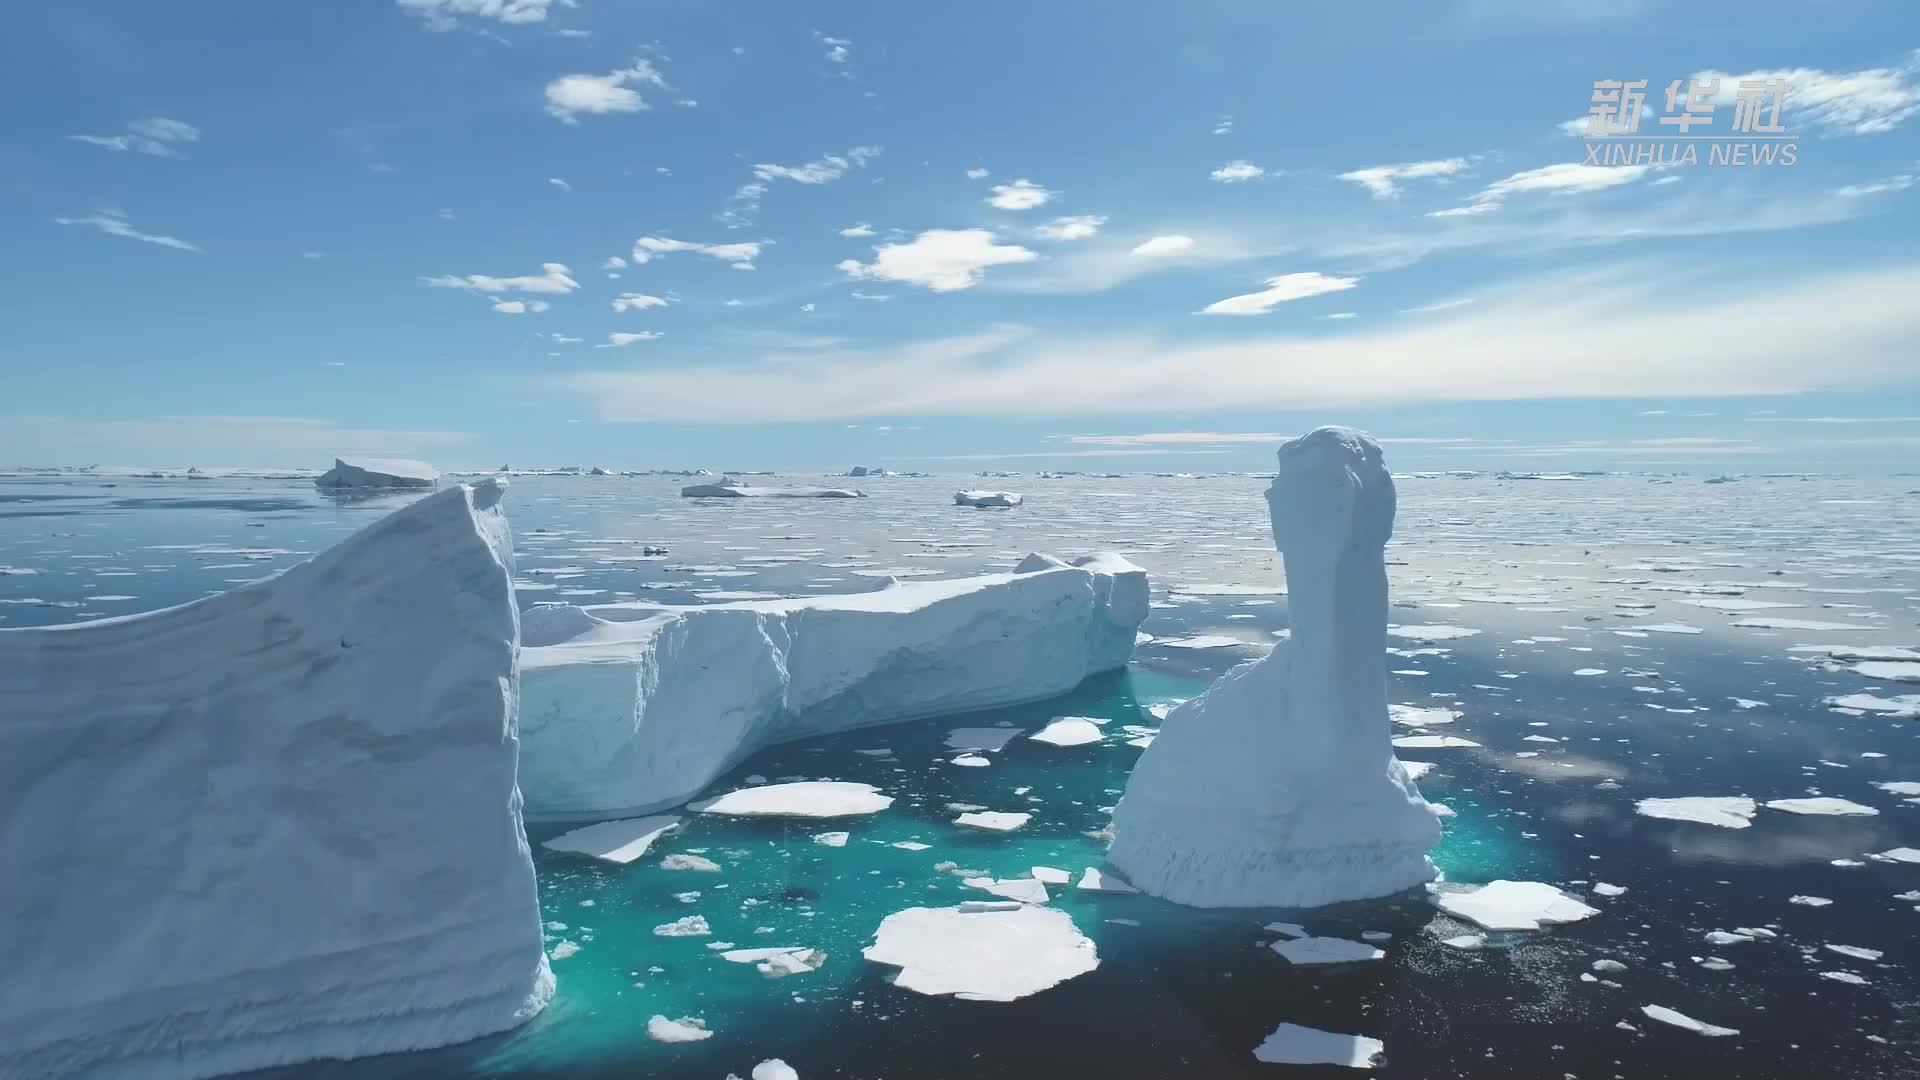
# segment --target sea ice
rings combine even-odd
[[[659,864],[662,869],[672,871],[686,871],[716,873],[722,870],[719,864],[701,855],[680,853],[666,855]]]
[[[1596,909],[1545,883],[1496,880],[1478,888],[1462,892],[1446,892],[1437,896],[1436,903],[1442,910],[1492,931],[1538,930],[1543,926],[1578,921],[1600,913]]]
[[[994,895],[1024,903],[1045,904],[1050,898],[1044,884],[1034,877],[995,880],[983,877],[964,878],[962,884],[967,887],[980,889]]]
[[[771,978],[778,978],[817,970],[826,961],[826,954],[816,949],[801,947],[778,947],[772,948],[737,949],[722,951],[720,957],[730,962],[754,965],[760,973]]]
[[[978,508],[1009,508],[1021,506],[1024,497],[1019,493],[1002,491],[974,490],[964,490],[955,493],[954,500],[956,505]]]
[[[1433,641],[1457,639],[1480,634],[1479,629],[1448,625],[1394,625],[1386,628],[1386,633],[1396,636],[1416,640]],[[1389,530],[1392,522],[1388,520]],[[1289,577],[1291,589],[1291,574]]]
[[[433,488],[441,475],[432,466],[422,462],[402,459],[336,458],[333,467],[313,480],[316,487],[329,490],[352,489]]]
[[[1103,735],[1098,725],[1084,718],[1068,717],[1051,720],[1045,728],[1028,736],[1032,740],[1062,747],[1076,746],[1099,742]]]
[[[1024,826],[1030,819],[1031,815],[1026,813],[983,811],[962,813],[954,820],[954,824],[993,831],[1011,831]]]
[[[1887,698],[1861,693],[1824,698],[1824,703],[1835,708],[1877,713],[1898,719],[1920,718],[1920,694]]]
[[[702,915],[685,916],[673,922],[656,926],[653,930],[654,935],[664,937],[684,937],[705,936],[710,933],[709,923]]]
[[[1740,1035],[1739,1030],[1709,1024],[1695,1019],[1668,1007],[1656,1005],[1647,1005],[1642,1007],[1643,1014],[1650,1018],[1703,1036],[1718,1037]]]
[[[225,593],[144,614],[45,628],[0,630],[0,882],[9,976],[0,987],[0,1076],[201,1076],[442,1046],[514,1027],[539,1012],[554,992],[516,784],[516,613],[511,586],[512,544],[499,504],[505,485],[490,481],[436,492],[376,521],[309,561]]]
[[[1446,735],[1413,735],[1396,737],[1391,740],[1391,745],[1396,748],[1430,749],[1449,748],[1468,748],[1480,746],[1477,742],[1462,737]]]
[[[1068,871],[1052,867],[1040,866],[1033,866],[1030,871],[1033,878],[1045,884],[1065,886],[1071,882],[1071,875]]]
[[[833,781],[809,781],[748,787],[720,796],[688,804],[688,809],[696,812],[726,816],[827,818],[871,814],[886,810],[895,801],[870,784]]]
[[[1332,937],[1302,937],[1275,942],[1269,948],[1295,965],[1309,965],[1354,962],[1378,960],[1384,957],[1384,952],[1367,943]]]
[[[1106,873],[1096,868],[1084,868],[1082,877],[1077,885],[1078,889],[1094,892],[1127,893],[1136,893],[1140,891],[1114,874]]]
[[[865,493],[857,490],[819,487],[766,487],[749,485],[729,476],[717,482],[685,486],[680,490],[683,498],[866,498]]]
[[[1115,814],[1109,861],[1140,890],[1177,902],[1206,907],[1304,907],[1385,895],[1431,880],[1437,873],[1426,852],[1440,839],[1440,821],[1394,756],[1386,698],[1387,579],[1384,552],[1395,512],[1394,486],[1374,440],[1348,428],[1321,428],[1280,448],[1278,474],[1266,493],[1271,522],[1287,575],[1292,635],[1265,658],[1238,666],[1173,713],[1136,765]]]
[[[632,862],[645,855],[649,848],[664,834],[680,825],[682,819],[672,816],[652,816],[603,822],[570,831],[543,842],[542,847],[546,849],[587,855],[602,860],[623,864]]]
[[[1359,1068],[1373,1068],[1385,1047],[1380,1040],[1363,1036],[1331,1032],[1290,1023],[1281,1023],[1253,1052],[1256,1060],[1267,1063],[1303,1065],[1329,1065]]]
[[[1770,617],[1755,617],[1736,620],[1730,625],[1743,628],[1797,630],[1830,631],[1861,631],[1873,629],[1872,625],[1840,623],[1828,621]]]
[[[1877,809],[1847,800],[1833,797],[1811,797],[1772,800],[1763,804],[1768,808],[1803,815],[1854,816],[1871,816],[1880,813]]]
[[[707,1029],[702,1019],[685,1017],[675,1020],[656,1014],[649,1019],[646,1030],[650,1038],[663,1043],[676,1043],[700,1041],[710,1038],[714,1033]]]
[[[894,981],[896,987],[928,995],[952,995],[965,1000],[1006,1002],[1028,996],[1095,969],[1099,962],[1094,942],[1080,933],[1069,915],[1057,909],[1018,904],[1012,908],[966,911],[956,908],[911,908],[886,916],[875,933],[875,943],[862,953],[868,960],[901,968]]]
[[[800,1080],[798,1072],[783,1060],[776,1058],[765,1060],[756,1065],[751,1072],[749,1080]]]
[[[1691,822],[1733,829],[1748,828],[1757,809],[1754,799],[1744,797],[1687,797],[1642,799],[1635,803],[1636,812],[1647,817]]]
[[[542,604],[528,610],[521,666],[522,749],[520,775],[529,817],[564,820],[641,813],[684,803],[750,754],[769,745],[869,726],[1027,703],[1066,693],[1091,675],[1125,666],[1150,603],[1146,572],[1116,556],[1086,556],[1070,564],[1039,555],[1023,560],[1015,573],[895,585],[875,592],[672,608],[632,603],[584,609]]]

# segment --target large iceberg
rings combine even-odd
[[[1276,542],[1284,558],[1291,633],[1269,656],[1233,668],[1202,695],[1173,710],[1137,764],[1115,813],[1109,861],[1139,889],[1171,900],[1201,907],[1303,907],[1385,895],[1431,880],[1437,874],[1427,854],[1440,836],[1439,822],[1392,750],[1386,691],[1385,648],[1387,585],[1383,548],[1392,531],[1396,492],[1377,444],[1361,432],[1326,426],[1285,444],[1279,451],[1279,473],[1266,493]]]
[[[525,614],[521,660],[522,782],[530,818],[574,820],[630,815],[685,803],[745,756],[771,744],[856,728],[1035,701],[1066,692],[1090,675],[1125,666],[1150,603],[1146,572],[1117,555],[1089,555],[1070,563],[1038,555],[1025,558],[1014,573],[898,584],[870,593],[680,607],[628,603],[585,609],[564,604],[538,605]]]
[[[0,1076],[202,1077],[279,1065],[444,1046],[513,1027],[539,1011],[553,993],[516,781],[515,672],[517,629],[501,483],[442,490],[376,522],[325,553],[280,575],[171,609],[64,626],[0,631],[0,1035]]]
[[[349,489],[425,488],[436,486],[440,474],[433,466],[415,460],[358,458],[350,459],[336,458],[333,467],[313,480],[317,487],[330,490]]]

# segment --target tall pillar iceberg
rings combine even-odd
[[[171,609],[74,625],[0,631],[0,971],[0,1076],[205,1077],[266,1067],[450,1045],[509,1028],[535,1015],[553,994],[517,780],[517,619],[501,483],[489,481],[430,494],[279,575]]]
[[[1437,873],[1427,853],[1440,837],[1440,823],[1392,751],[1386,692],[1387,579],[1383,552],[1395,515],[1395,490],[1378,444],[1360,431],[1324,426],[1281,446],[1277,476],[1266,493],[1277,547],[1284,558],[1291,633],[1269,656],[1235,667],[1201,695],[1174,710],[1137,764],[1115,813],[1109,863],[1139,889],[1170,900],[1199,907],[1306,907],[1386,895],[1433,880]]]

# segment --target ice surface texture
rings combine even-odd
[[[577,820],[639,813],[686,803],[736,763],[764,746],[851,729],[1034,701],[1069,691],[1090,675],[1125,666],[1150,603],[1146,572],[1117,556],[1087,556],[1072,564],[1045,556],[1028,556],[1014,573],[896,585],[871,593],[668,608],[642,604],[608,605],[587,609],[542,604],[529,611],[522,659],[522,782],[530,818]]]
[[[321,489],[360,489],[433,487],[438,481],[439,473],[432,466],[422,462],[402,459],[336,459],[333,467],[315,479],[314,484]]]
[[[1139,889],[1167,899],[1202,907],[1307,906],[1392,894],[1435,877],[1427,852],[1439,840],[1439,822],[1392,751],[1386,694],[1385,648],[1387,585],[1383,548],[1392,530],[1396,495],[1376,442],[1360,432],[1328,426],[1285,444],[1267,496],[1277,545],[1284,558],[1292,635],[1264,658],[1235,667],[1199,697],[1173,710],[1136,766],[1115,815],[1110,862]]]
[[[167,610],[65,626],[0,631],[0,963],[0,1076],[200,1077],[324,1058],[343,1058],[447,1045],[510,1028],[536,1014],[554,990],[541,939],[533,863],[520,820],[514,702],[517,620],[510,581],[511,542],[498,504],[505,485],[486,482],[429,495],[281,575]]]

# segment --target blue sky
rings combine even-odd
[[[325,465],[333,453],[388,453],[459,465],[598,463],[621,467],[1199,470],[1264,468],[1275,437],[1328,421],[1373,429],[1399,468],[1625,468],[1762,471],[1912,468],[1920,454],[1920,14],[1910,2],[1700,3],[1468,0],[1378,9],[1198,0],[1177,5],[634,3],[612,0],[382,0],[169,4],[75,0],[16,9],[0,47],[0,88],[17,107],[0,133],[0,462]],[[1581,131],[1595,79],[1645,79],[1654,114],[1670,81],[1722,77],[1721,132],[1736,81],[1777,76],[1792,85],[1781,120],[1798,141],[1793,167],[1587,166]]]

